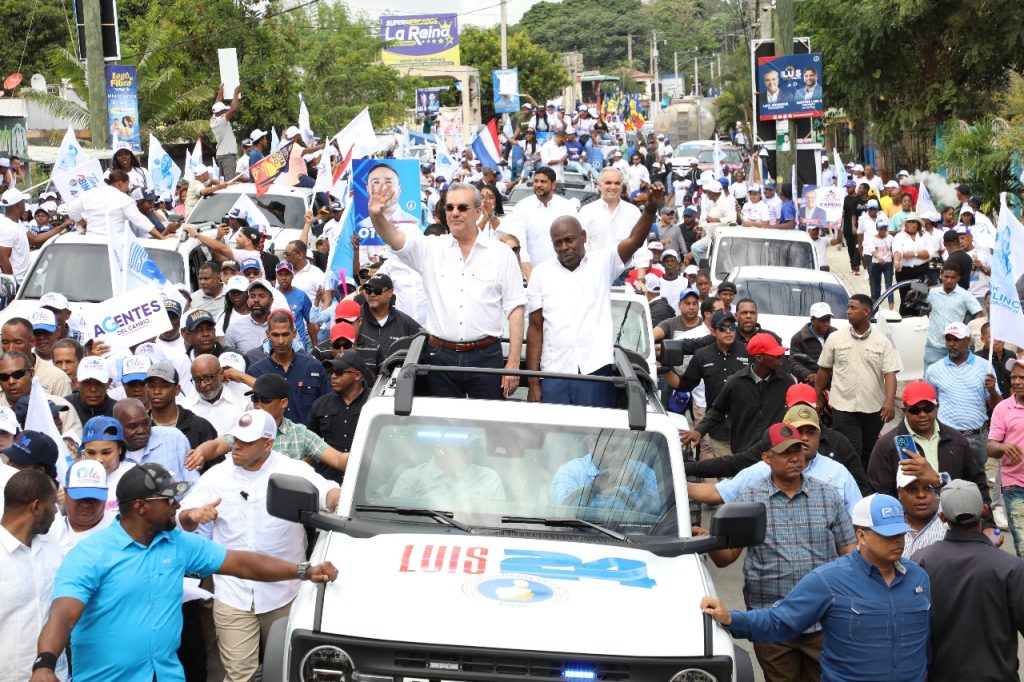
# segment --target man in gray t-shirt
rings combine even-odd
[[[210,126],[216,140],[215,160],[224,181],[230,181],[236,175],[237,151],[237,144],[231,124],[237,115],[240,89],[240,85],[234,89],[230,106],[223,103],[224,85],[220,84],[215,101],[212,107],[212,115],[210,121]]]

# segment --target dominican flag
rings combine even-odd
[[[481,129],[476,137],[471,144],[471,148],[475,156],[481,163],[483,167],[498,170],[501,158],[500,147],[498,139],[496,120],[492,118],[485,127]]]

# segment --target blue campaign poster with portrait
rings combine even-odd
[[[139,110],[136,71],[136,66],[108,64],[105,68],[106,96],[108,115],[108,125],[112,149],[117,149],[120,144],[127,144],[133,152],[142,152],[139,122]]]
[[[520,107],[519,80],[518,67],[502,69],[496,69],[492,71],[492,84],[494,111],[499,114],[508,113],[516,113]]]
[[[816,117],[823,116],[822,89],[822,52],[797,55],[759,57],[757,65],[758,113],[760,121]]]
[[[373,255],[385,251],[387,247],[374,228],[368,212],[368,198],[371,190],[388,186],[394,190],[395,198],[386,209],[388,219],[399,228],[413,226],[421,230],[425,228],[419,182],[420,174],[419,160],[413,159],[358,159],[353,161],[352,184],[353,189],[351,219],[354,223],[354,233],[359,237],[361,247],[367,247],[366,253]]]

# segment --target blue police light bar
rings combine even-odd
[[[596,672],[592,670],[572,669],[568,669],[562,672],[563,679],[584,680],[592,680],[596,679]]]

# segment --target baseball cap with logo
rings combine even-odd
[[[771,452],[782,453],[794,445],[804,445],[795,426],[784,422],[774,424],[770,427],[768,432]]]
[[[112,417],[100,415],[92,418],[87,421],[83,427],[82,438],[82,443],[83,447],[87,443],[101,441],[124,442],[124,437],[123,428],[119,421]]]
[[[691,287],[687,287],[680,292],[678,300],[681,301],[687,297],[692,295],[700,299],[700,294],[695,288]]]
[[[929,383],[925,381],[915,381],[907,384],[902,395],[902,400],[905,406],[910,406],[915,405],[921,402],[929,402],[933,404],[937,404],[937,395],[934,387]]]
[[[20,466],[42,466],[47,470],[55,468],[58,456],[58,448],[53,439],[41,432],[30,430],[25,430],[18,434],[11,446],[1,452],[14,464]]]
[[[251,443],[264,438],[276,438],[277,429],[273,416],[263,410],[253,409],[245,412],[240,416],[230,432],[231,436],[245,443]]]
[[[239,232],[245,235],[251,241],[255,244],[258,243],[262,235],[262,233],[259,227],[255,225],[244,225],[239,228]],[[244,269],[244,260],[243,262],[243,271]]]
[[[219,101],[212,104],[212,113],[216,114],[228,111],[230,110],[230,106]]]
[[[789,408],[783,417],[783,421],[790,424],[798,429],[803,426],[811,426],[820,429],[820,421],[818,416],[816,410],[806,405],[801,404]]]
[[[62,294],[55,292],[47,292],[39,299],[39,305],[45,308],[49,308],[55,311],[59,311],[70,310],[69,300]]]
[[[121,382],[125,384],[137,381],[142,381],[146,378],[146,374],[153,363],[149,356],[136,354],[125,358],[122,364]]]
[[[30,321],[32,325],[33,332],[39,332],[54,333],[57,329],[56,318],[54,312],[46,308],[39,308],[31,313],[30,317]]]
[[[785,395],[785,404],[790,407],[801,404],[806,404],[812,407],[816,407],[817,394],[815,388],[805,383],[795,383],[788,388]]]
[[[715,312],[712,317],[712,327],[716,328],[730,320],[735,322],[736,320],[734,313],[730,310],[721,309]]]
[[[645,275],[644,282],[645,286],[649,292],[660,292],[662,284],[662,280],[656,273],[649,273]]]
[[[277,264],[275,268],[275,272],[287,271],[294,274],[294,268],[291,263],[286,261],[282,261]]]
[[[65,483],[66,494],[72,499],[76,500],[91,499],[106,501],[108,494],[108,488],[106,472],[103,466],[99,461],[90,459],[83,459],[73,463],[67,473]]]
[[[976,483],[955,478],[942,488],[940,495],[940,510],[949,522],[960,524],[970,524],[981,520],[984,513],[984,500]]]
[[[104,384],[108,383],[111,380],[109,368],[106,362],[103,358],[96,356],[88,356],[79,363],[76,374],[78,382],[89,380],[94,380]]]
[[[957,339],[961,340],[969,338],[971,334],[969,327],[965,324],[961,322],[953,322],[946,326],[943,333],[944,336],[952,336]]]
[[[241,261],[241,271],[244,272],[252,269],[259,270],[263,269],[260,260],[256,258],[246,258]]]
[[[190,332],[194,331],[200,325],[206,323],[216,326],[216,320],[209,311],[201,309],[195,309],[189,311],[185,318],[185,329]]]
[[[174,481],[169,471],[161,465],[152,462],[138,465],[126,471],[117,485],[116,494],[117,502],[128,502],[153,497],[175,498],[187,492],[192,486],[192,482]]]
[[[779,356],[784,355],[787,349],[779,344],[775,337],[767,333],[758,333],[753,336],[747,344],[748,356],[752,358],[757,355],[766,355]]]
[[[904,510],[900,502],[892,496],[876,493],[863,498],[855,504],[851,516],[852,524],[856,527],[867,528],[884,537],[893,537],[912,530],[904,521]]]
[[[152,365],[147,372],[146,379],[156,378],[164,381],[170,384],[179,384],[178,374],[174,366],[166,362],[160,362]]]
[[[238,291],[242,292],[247,291],[250,281],[241,275],[234,275],[229,278],[225,286],[225,294],[234,291]]]
[[[826,302],[817,302],[811,305],[809,313],[810,318],[815,319],[819,319],[830,318],[834,316],[829,304]]]

